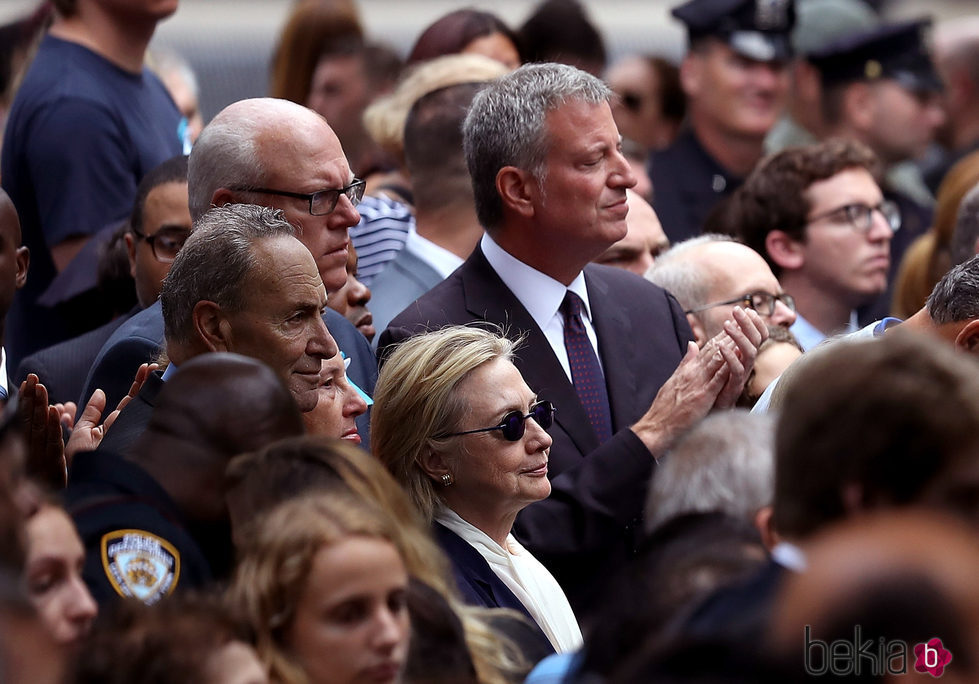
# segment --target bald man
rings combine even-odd
[[[639,194],[631,189],[627,189],[627,200],[629,211],[626,220],[627,233],[623,238],[612,245],[593,262],[623,268],[642,277],[654,263],[655,259],[669,248],[669,241],[652,206]]]
[[[796,319],[794,300],[786,294],[764,259],[757,252],[727,236],[709,234],[678,243],[659,257],[646,275],[647,279],[670,292],[678,299],[686,314],[698,344],[702,345],[723,329],[724,321],[732,318],[732,311],[735,306],[751,308],[757,311],[768,325],[790,327]]]
[[[0,190],[0,344],[2,346],[6,331],[6,315],[11,306],[15,292],[25,286],[29,264],[29,249],[22,245],[21,228],[17,212],[11,200],[5,191]],[[0,399],[5,400],[8,395],[8,378],[6,353],[0,345]]]
[[[205,128],[190,154],[188,175],[189,209],[195,224],[210,207],[242,202],[282,210],[287,221],[298,229],[297,237],[311,254],[328,293],[342,288],[346,282],[348,229],[360,220],[356,207],[362,197],[363,184],[354,178],[337,137],[324,118],[311,110],[289,101],[267,98],[237,101],[220,112]],[[100,352],[87,379],[83,397],[100,388],[105,390],[110,404],[123,396],[138,365],[153,359],[164,342],[163,321],[159,304],[155,304],[123,324],[110,338]],[[373,352],[365,337],[341,314],[328,308],[322,317],[335,341],[349,361],[347,372],[351,381],[370,395],[378,374]],[[357,423],[367,444],[369,414],[363,415]]]

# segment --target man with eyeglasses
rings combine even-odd
[[[130,272],[135,282],[138,304],[129,312],[92,331],[33,353],[21,361],[13,377],[18,386],[30,373],[35,373],[46,387],[50,403],[79,402],[87,375],[99,351],[112,334],[131,317],[155,302],[175,256],[191,231],[191,221],[187,204],[187,156],[180,155],[170,159],[151,170],[141,181],[136,190],[136,198],[126,227],[125,240],[129,258]]]
[[[807,59],[818,70],[822,87],[822,107],[825,124],[822,139],[841,137],[858,141],[869,147],[879,159],[887,176],[880,182],[884,197],[897,205],[903,223],[891,244],[891,266],[889,281],[893,281],[907,247],[931,226],[932,220],[931,198],[917,168],[912,163],[925,153],[945,119],[941,100],[942,82],[935,68],[925,40],[930,20],[886,24],[872,29],[853,33],[812,52]],[[889,286],[883,295],[868,303],[860,312],[860,322],[864,324],[889,314],[891,294]]]
[[[754,250],[735,241],[729,236],[709,234],[679,243],[660,256],[645,275],[648,280],[672,293],[683,307],[698,345],[702,345],[723,330],[724,322],[731,319],[734,306],[755,310],[769,326],[791,326],[796,320],[794,299],[784,291],[765,260]]]
[[[281,99],[259,98],[239,101],[226,107],[205,127],[190,156],[188,173],[189,207],[192,219],[198,221],[211,207],[235,203],[251,203],[282,210],[287,220],[298,229],[297,237],[311,253],[328,293],[342,288],[346,282],[348,230],[360,220],[356,207],[363,195],[364,183],[353,177],[337,136],[321,116],[302,106]],[[138,365],[150,359],[163,344],[163,318],[156,304],[121,326],[103,348],[86,384],[87,393],[110,385],[116,398],[122,398]],[[328,308],[323,314],[327,327],[348,360],[347,370],[350,381],[370,395],[378,373],[374,354],[365,337],[342,315]],[[367,443],[369,413],[358,418],[358,428]],[[107,391],[110,406],[115,397]]]
[[[732,211],[731,224],[736,226],[744,243],[765,257],[777,279],[796,302],[797,316],[791,330],[804,349],[809,350],[828,336],[858,330],[857,309],[874,301],[887,289],[890,260],[890,240],[901,225],[897,208],[885,198],[874,177],[879,166],[873,152],[858,142],[835,140],[814,145],[787,149],[767,159],[746,181],[727,210]]]

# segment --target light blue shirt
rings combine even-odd
[[[802,315],[797,313],[796,321],[790,328],[790,330],[802,347],[804,351],[808,351],[816,346],[829,337],[826,333],[822,332],[805,319]],[[847,326],[842,332],[844,334],[856,332],[859,328],[858,318],[856,311],[852,311]]]

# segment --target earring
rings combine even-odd
[[[443,487],[447,487],[453,484],[454,481],[452,476],[450,473],[446,473],[441,476],[441,480]]]

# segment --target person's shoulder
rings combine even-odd
[[[459,273],[465,268],[465,264],[447,278],[438,283],[418,298],[391,321],[390,327],[401,326],[415,327],[421,325],[428,327],[440,327],[446,325],[465,323],[469,318],[464,309],[464,273]]]

